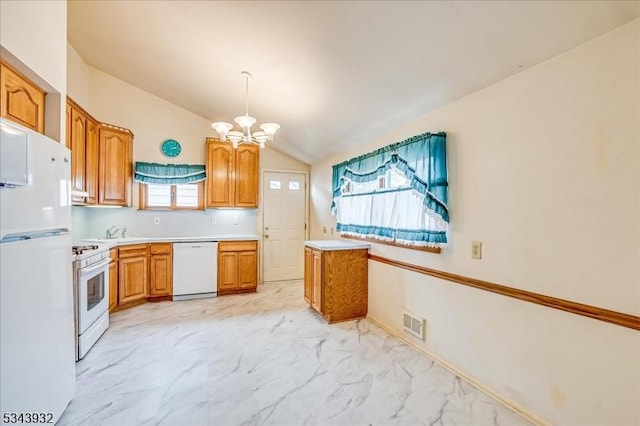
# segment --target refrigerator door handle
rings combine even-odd
[[[4,243],[17,241],[26,240],[49,237],[52,236],[57,236],[69,234],[69,228],[56,228],[58,229],[53,229],[41,231],[27,232],[14,233],[8,234],[4,236],[0,239],[0,243]]]

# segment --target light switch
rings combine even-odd
[[[238,225],[239,223],[239,218],[238,216],[234,216],[233,219],[233,223],[234,225]]]
[[[160,223],[160,219],[159,217],[155,217],[154,219],[154,223],[155,225],[159,225]]]
[[[482,259],[482,242],[476,241],[472,241],[471,254],[472,259]]]

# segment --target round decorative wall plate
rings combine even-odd
[[[179,142],[175,140],[171,139],[167,139],[161,143],[161,153],[167,157],[177,157],[181,152],[181,146]]]

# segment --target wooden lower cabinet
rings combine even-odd
[[[109,312],[111,312],[117,307],[118,303],[118,248],[114,248],[110,250],[110,254],[111,262],[109,265]]]
[[[146,298],[147,294],[148,272],[148,256],[146,243],[140,245],[136,245],[121,247],[118,250],[119,263],[118,272],[119,285],[118,292],[118,304],[124,304],[139,301]]]
[[[330,323],[366,317],[368,305],[368,249],[338,250],[319,250],[305,246],[305,261],[304,296],[307,303]]]
[[[225,241],[218,244],[218,265],[217,290],[219,295],[231,294],[249,292],[255,292],[257,288],[257,268],[258,264],[257,251],[257,241]]]
[[[112,262],[109,266],[109,311],[114,312],[141,304],[147,301],[157,301],[172,300],[172,243],[151,243],[123,246],[111,249],[110,254]]]
[[[150,272],[149,275],[149,290],[148,297],[172,296],[172,243],[154,243],[149,245],[150,260],[149,265]]]
[[[313,297],[312,293],[313,291],[313,257],[312,259],[313,253],[312,249],[305,247],[304,252],[304,299],[310,306]]]

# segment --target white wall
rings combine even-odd
[[[162,163],[175,162],[193,164],[205,164],[205,138],[218,136],[210,126],[210,121],[205,119],[125,82],[87,65],[69,44],[69,95],[98,120],[130,129],[134,133],[133,152],[133,161],[157,162]],[[110,226],[126,227],[130,236],[189,236],[228,233],[257,233],[261,209],[213,209],[202,212],[155,212],[138,210],[138,184],[133,183],[133,207],[120,209],[97,209],[76,207],[73,214],[75,239],[102,236]],[[261,167],[296,170],[309,170],[309,166],[279,152],[267,148],[261,151]],[[181,143],[182,153],[175,159],[168,159],[161,154],[160,143],[168,138],[175,139]],[[160,218],[160,225],[155,224],[155,217]],[[216,216],[216,224],[212,225],[212,216]],[[88,209],[77,214],[76,209]],[[238,218],[238,224],[234,224],[234,218]]]
[[[329,211],[331,192],[331,165],[425,131],[447,131],[448,141],[451,222],[449,247],[440,255],[374,244],[372,253],[403,261],[636,315],[640,314],[640,150],[640,113],[639,20],[388,132],[352,151],[312,164],[312,238],[331,237],[320,229],[336,225]],[[369,316],[402,334],[401,313],[403,307],[427,318],[427,340],[417,344],[511,402],[556,425],[640,425],[640,337],[637,331],[443,281],[370,261]],[[470,249],[472,240],[483,241],[483,260],[471,260]]]
[[[0,41],[2,57],[47,92],[45,111],[45,134],[58,141],[65,141],[65,102],[67,80],[66,57],[67,6],[66,1],[1,1],[0,6]]]
[[[89,67],[79,55],[70,43],[67,42],[67,94],[70,97],[85,109],[89,108]]]

